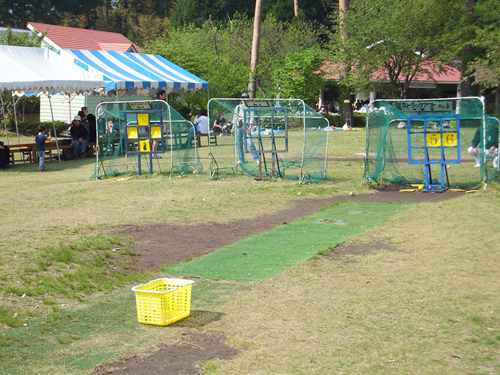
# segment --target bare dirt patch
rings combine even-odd
[[[114,371],[104,368],[98,369],[95,374],[132,375],[162,375],[166,374],[173,375],[202,375],[199,369],[194,363],[203,360],[207,361],[215,358],[228,360],[233,358],[239,353],[236,349],[229,346],[223,336],[200,333],[194,331],[190,333],[182,336],[180,344],[172,345],[165,345],[151,357],[134,357],[113,364]]]
[[[397,191],[390,190],[369,194],[350,196],[342,196],[320,199],[307,199],[294,202],[292,208],[280,212],[274,215],[265,216],[254,220],[241,220],[225,224],[211,223],[193,226],[166,224],[158,224],[146,226],[127,225],[116,228],[112,233],[119,235],[128,235],[135,241],[127,247],[137,253],[136,260],[128,264],[136,271],[154,269],[204,255],[227,245],[235,243],[252,235],[268,231],[284,222],[289,222],[310,215],[327,206],[344,201],[378,202],[382,203],[397,202],[410,202],[414,203],[429,202],[436,202],[453,198],[463,195],[459,192],[431,193],[400,193],[398,188]]]
[[[345,263],[350,263],[355,262],[347,256],[351,255],[355,255],[357,256],[370,254],[382,250],[398,251],[397,245],[391,244],[384,240],[375,240],[377,241],[365,242],[355,242],[345,243],[335,247],[333,250],[324,256],[325,259],[333,261],[339,261]]]

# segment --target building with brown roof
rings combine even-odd
[[[74,28],[62,26],[52,25],[34,22],[29,22],[27,27],[31,30],[40,34],[47,32],[43,42],[43,47],[47,47],[55,50],[66,49],[93,50],[103,50],[123,52],[140,52],[140,48],[126,37],[119,33],[86,29]]]

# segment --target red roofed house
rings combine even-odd
[[[44,39],[41,47],[49,48],[58,51],[64,49],[95,50],[100,50],[139,53],[140,48],[120,33],[75,28],[31,22],[26,26],[32,31],[41,34],[46,32]],[[84,106],[89,107],[89,110],[92,114],[98,103],[106,99],[99,96],[90,95],[67,95],[57,94],[52,96],[52,105],[49,104],[46,96],[40,96],[40,121],[49,121],[53,115],[56,120],[70,122],[75,114]],[[146,98],[145,96],[138,96],[134,99],[142,100]]]
[[[461,78],[460,71],[447,65],[445,70],[440,70],[432,63],[424,63],[423,68],[431,72],[431,74],[422,72],[417,74],[410,84],[410,89],[407,94],[408,99],[425,99],[433,97],[431,91],[437,89],[441,97],[460,97]],[[358,99],[364,100],[368,99],[371,101],[377,98],[385,98],[384,94],[377,92],[376,87],[376,83],[389,83],[389,78],[385,70],[381,69],[376,71],[371,79],[372,85],[356,95]],[[326,61],[321,69],[325,73],[324,77],[329,80],[335,81],[339,81],[340,77],[338,73],[339,69],[336,65]]]
[[[120,33],[75,28],[45,24],[34,22],[28,22],[28,28],[33,31],[41,34],[47,32],[42,47],[48,47],[56,50],[65,49],[96,50],[106,50],[122,52],[132,52],[136,53],[140,52],[140,48]]]

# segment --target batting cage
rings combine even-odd
[[[385,184],[390,183],[405,185],[422,185],[424,191],[443,191],[451,187],[462,188],[477,187],[499,176],[498,153],[499,131],[499,122],[497,118],[486,115],[483,101],[477,97],[418,100],[376,100],[370,103],[367,112],[366,137],[366,158],[364,176],[369,183]]]
[[[122,101],[101,103],[96,109],[97,125],[95,178],[99,179],[115,177],[125,174],[132,174],[139,175],[156,173],[161,174],[179,174],[202,173],[202,165],[198,162],[196,136],[193,124],[185,119],[166,102],[158,100],[148,101]]]
[[[240,174],[252,176],[258,179],[277,177],[299,180],[301,183],[316,182],[326,179],[329,132],[329,121],[299,99],[210,99],[208,106],[208,112],[210,123],[210,144],[209,163],[210,177],[214,179]]]

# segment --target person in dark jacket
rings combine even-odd
[[[81,116],[76,115],[72,123],[70,135],[73,140],[73,154],[75,158],[85,157],[85,152],[86,146],[88,142],[88,133],[85,127],[81,125]]]
[[[9,169],[9,163],[10,151],[8,147],[9,146],[4,145],[3,142],[0,142],[0,168],[3,169]]]
[[[86,116],[89,124],[89,131],[88,129],[89,135],[89,142],[96,142],[97,132],[97,123],[96,118],[93,114],[89,114]]]

